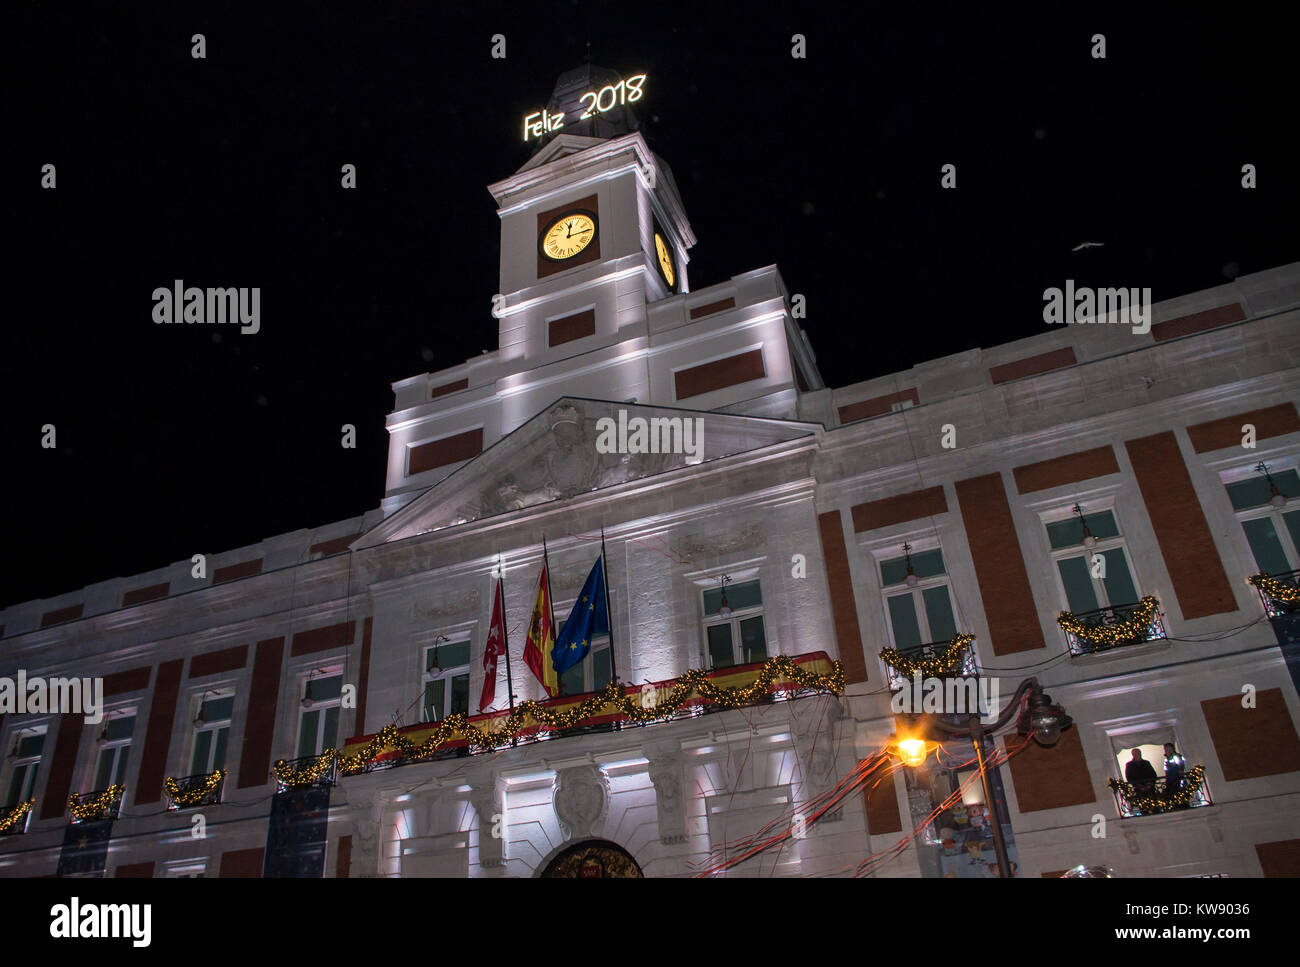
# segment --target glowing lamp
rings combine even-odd
[[[920,739],[905,739],[897,743],[899,757],[906,766],[917,767],[924,763],[928,754],[926,742]]]

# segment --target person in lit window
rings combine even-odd
[[[1176,752],[1175,745],[1171,742],[1164,744],[1165,790],[1166,796],[1175,797],[1182,789],[1186,770],[1185,759]]]
[[[1131,760],[1125,765],[1125,778],[1128,783],[1133,786],[1135,793],[1140,796],[1149,796],[1154,791],[1157,775],[1151,763],[1144,759],[1140,748],[1132,748],[1131,753]]]

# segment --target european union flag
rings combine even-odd
[[[606,605],[606,591],[602,555],[596,561],[571,612],[562,632],[557,639],[552,651],[552,661],[558,675],[562,675],[569,669],[583,660],[589,654],[593,637],[610,633]]]

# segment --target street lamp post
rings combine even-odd
[[[922,727],[948,736],[969,738],[974,745],[986,803],[991,813],[990,820],[994,848],[1000,878],[1010,878],[1012,874],[1001,827],[999,804],[995,799],[985,761],[983,743],[986,734],[990,736],[1006,726],[1018,712],[1018,733],[1022,736],[1032,734],[1038,743],[1045,746],[1052,746],[1058,741],[1061,731],[1072,725],[1072,720],[1060,706],[1053,705],[1035,677],[1031,677],[1020,683],[1012,700],[995,721],[986,729],[978,713],[970,715],[965,724],[954,724],[929,713],[920,717]]]

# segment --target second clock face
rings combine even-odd
[[[670,289],[675,287],[675,270],[671,250],[663,236],[656,231],[654,237],[656,252],[659,268]]]
[[[561,216],[543,232],[540,242],[540,248],[543,255],[555,261],[562,261],[572,258],[585,250],[597,235],[597,222],[593,215],[586,212],[574,211]]]

